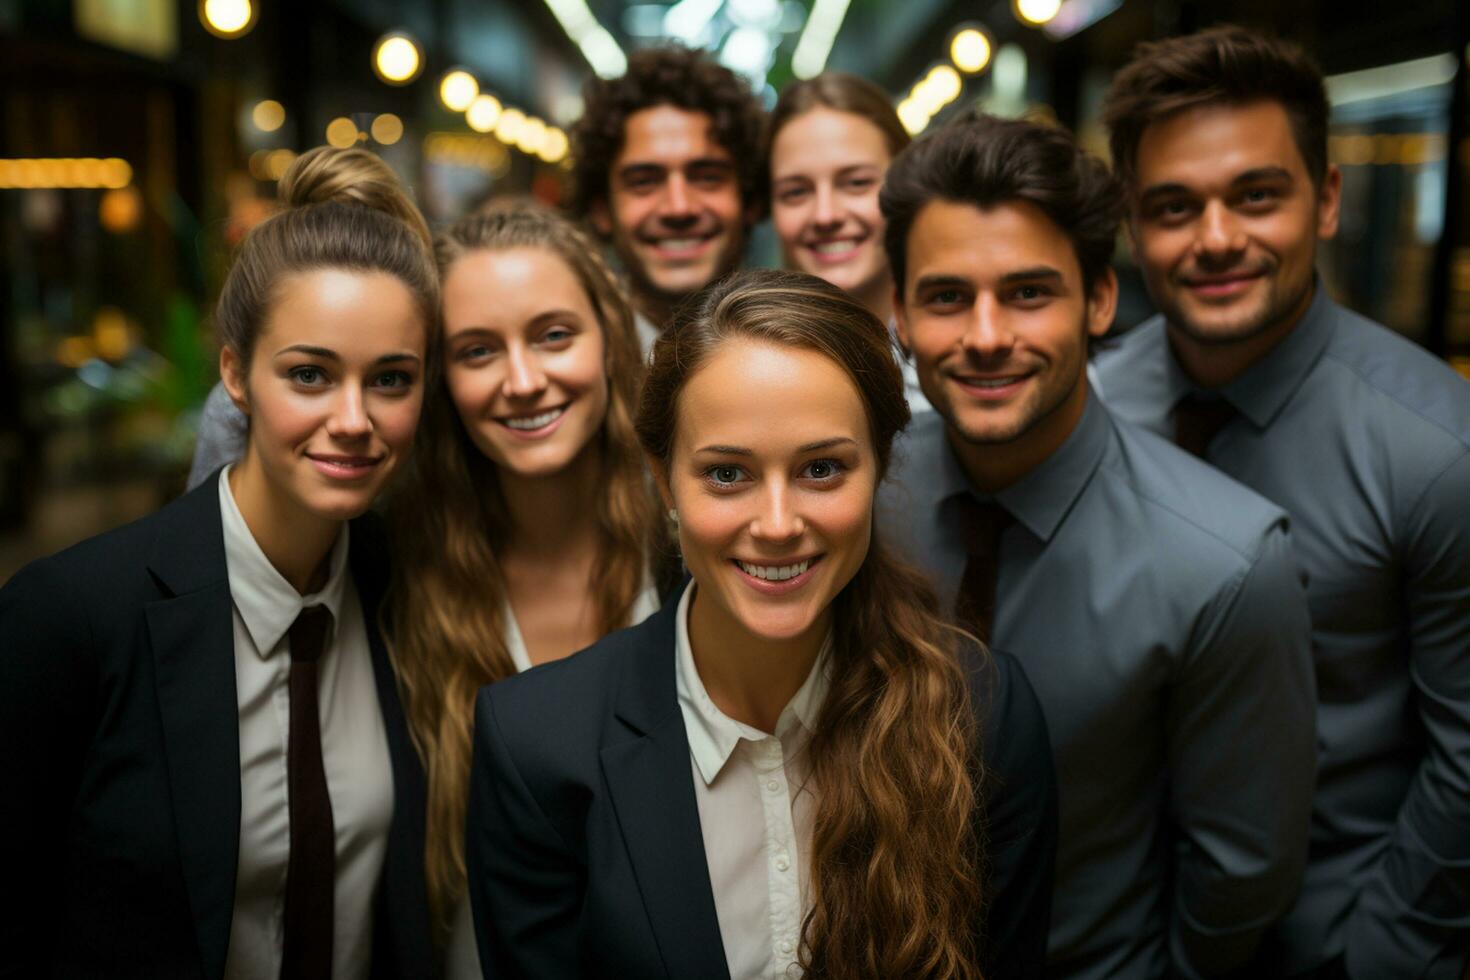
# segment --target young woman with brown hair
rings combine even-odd
[[[0,974],[358,978],[432,974],[433,957],[423,870],[423,781],[376,621],[387,574],[381,533],[365,512],[410,452],[425,384],[433,371],[439,289],[432,256],[416,232],[391,213],[314,192],[351,170],[352,159],[326,147],[300,156],[279,184],[284,209],[246,236],[216,308],[225,390],[249,423],[242,457],[156,514],[24,568],[0,593],[0,784],[0,854],[14,901],[0,915]]]
[[[396,582],[392,645],[410,721],[429,774],[427,863],[431,898],[442,936],[449,936],[449,975],[478,975],[465,893],[463,832],[470,765],[473,700],[478,688],[589,645],[613,630],[639,622],[659,607],[654,571],[667,548],[667,528],[638,450],[632,415],[644,368],[629,306],[590,242],[566,220],[533,205],[518,205],[468,217],[439,238],[437,252],[443,280],[445,387],[429,403],[411,478],[392,506]]]
[[[854,75],[828,71],[785,87],[768,119],[764,145],[764,163],[773,225],[788,266],[818,276],[850,293],[894,333],[893,304],[894,285],[884,250],[884,223],[877,198],[890,162],[911,142],[886,93],[870,81]],[[907,357],[902,359],[906,396],[913,413],[931,410]]]
[[[910,418],[884,326],[848,294],[805,274],[752,269],[713,288],[658,340],[639,409],[638,430],[693,581],[655,617],[553,667],[488,689],[478,699],[467,847],[481,954],[495,977],[651,976],[988,978],[1041,975],[1047,932],[1056,819],[1055,785],[1046,733],[1034,695],[1012,659],[985,651],[940,619],[932,592],[918,574],[892,559],[873,529],[873,501],[895,435]]]

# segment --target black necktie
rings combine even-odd
[[[319,684],[318,663],[333,616],[323,605],[303,608],[288,632],[290,645],[288,775],[290,846],[285,898],[282,980],[323,980],[330,977],[334,934],[335,838],[332,808],[323,766],[318,700]]]
[[[1177,445],[1200,458],[1205,458],[1208,447],[1220,429],[1238,414],[1235,408],[1225,399],[1204,397],[1197,393],[1191,393],[1178,402],[1174,410],[1175,441]]]
[[[1002,531],[1014,520],[1005,508],[993,501],[981,502],[966,494],[959,498],[960,531],[968,556],[956,600],[956,618],[959,624],[973,632],[987,647],[990,643],[996,607],[999,541]]]

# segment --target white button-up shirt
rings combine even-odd
[[[284,935],[284,902],[290,842],[287,760],[289,728],[289,628],[304,607],[323,604],[332,612],[333,626],[319,663],[319,711],[323,762],[332,809],[336,844],[335,916],[332,977],[339,980],[369,976],[373,930],[373,906],[393,812],[393,777],[362,610],[347,564],[349,530],[344,524],[331,554],[328,582],[320,591],[303,597],[285,580],[260,549],[233,499],[226,467],[218,481],[226,557],[232,600],[240,750],[241,804],[238,870],[225,977],[242,979],[279,976]]]
[[[707,861],[721,935],[732,980],[784,980],[802,975],[797,963],[802,921],[810,902],[809,861],[815,793],[806,785],[810,767],[805,751],[827,693],[828,646],[826,642],[807,678],[780,715],[773,735],[726,716],[709,697],[695,664],[688,634],[688,612],[695,585],[685,589],[677,610],[676,643],[676,689],[691,751],[691,765]]]

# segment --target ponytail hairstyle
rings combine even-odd
[[[427,328],[426,377],[434,378],[437,365],[439,288],[427,225],[393,171],[368,150],[317,147],[296,158],[279,181],[277,194],[284,209],[253,228],[243,241],[220,294],[214,318],[221,345],[233,349],[245,373],[283,280],[291,275],[327,268],[386,273],[400,280],[410,292]]]
[[[431,908],[443,939],[467,885],[463,838],[471,757],[474,696],[479,688],[516,673],[504,639],[506,588],[498,556],[510,538],[510,522],[495,464],[476,448],[447,391],[440,388],[429,395],[408,478],[388,510],[394,542],[395,598],[390,640],[410,727],[429,776],[426,863]],[[644,367],[631,309],[596,247],[575,226],[547,209],[517,203],[465,218],[437,239],[437,258],[443,275],[462,255],[529,247],[550,251],[574,273],[597,315],[604,336],[609,392],[606,414],[594,437],[602,469],[595,506],[599,534],[596,601],[598,629],[604,634],[625,627],[652,565],[667,578],[667,534],[655,493],[646,474],[633,425],[633,413]]]
[[[980,852],[973,825],[979,804],[980,758],[968,683],[955,655],[959,634],[941,620],[934,593],[920,574],[892,557],[875,531],[862,567],[834,601],[831,686],[808,748],[817,796],[811,859],[813,906],[803,922],[801,962],[808,976],[816,978],[880,977],[969,980],[980,977],[977,933],[981,919]],[[681,389],[713,354],[730,340],[743,339],[820,353],[844,369],[863,401],[881,479],[888,467],[894,436],[910,421],[900,370],[890,351],[888,330],[875,316],[838,288],[805,273],[754,269],[725,278],[684,309],[656,343],[638,414],[638,433],[646,454],[670,467]]]

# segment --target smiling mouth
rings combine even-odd
[[[356,479],[367,475],[383,461],[384,457],[333,455],[307,453],[307,457],[315,464],[318,470],[331,477],[341,479]]]
[[[696,256],[702,253],[720,232],[712,232],[704,235],[669,237],[654,239],[645,239],[645,243],[655,251],[666,257],[681,258]]]
[[[831,259],[845,258],[856,252],[867,241],[866,237],[860,237],[818,242],[807,246],[810,251],[821,257]]]
[[[806,573],[810,567],[820,561],[821,555],[796,562],[781,565],[752,563],[737,559],[731,559],[745,574],[764,581],[777,582],[788,581]]]
[[[566,410],[567,406],[563,406],[543,411],[533,415],[525,415],[496,419],[501,424],[516,431],[529,432],[544,428],[557,420]]]

